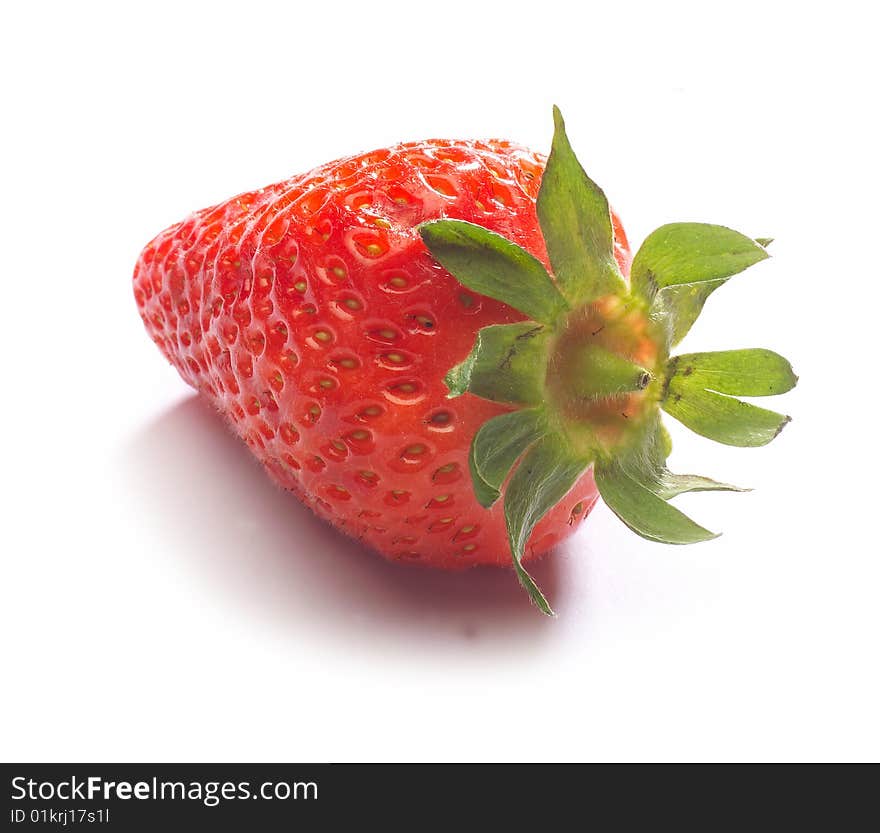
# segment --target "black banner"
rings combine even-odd
[[[696,822],[704,829],[713,829],[717,823],[789,823],[805,811],[813,822],[826,821],[836,829],[857,811],[854,799],[866,794],[851,780],[847,801],[824,801],[823,792],[828,786],[825,768],[797,767],[780,780],[776,767],[674,767],[646,772],[648,766],[464,765],[247,764],[3,764],[3,829],[26,831],[66,829],[100,831],[213,830],[218,823],[235,830],[272,830],[313,823],[382,824],[401,819],[413,828],[427,821],[461,824],[479,810],[497,823],[513,817],[520,825],[557,826],[560,818],[585,824],[614,820],[616,825]]]

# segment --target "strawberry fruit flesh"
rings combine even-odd
[[[519,243],[549,266],[534,207],[546,158],[510,142],[424,141],[351,157],[196,213],[157,236],[142,252],[134,273],[135,297],[148,333],[185,380],[214,404],[279,485],[292,491],[322,517],[391,559],[456,569],[479,564],[511,565],[502,506],[485,509],[474,501],[468,468],[469,443],[480,426],[508,408],[470,395],[449,401],[443,375],[468,354],[481,327],[522,320],[522,314],[500,302],[468,291],[429,255],[417,231],[418,224],[442,217],[470,220]],[[573,532],[593,507],[598,495],[588,471],[564,501],[546,515],[533,534],[525,559],[545,553]],[[631,259],[623,228],[615,217],[618,262],[625,273]]]

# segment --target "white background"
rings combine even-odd
[[[876,759],[880,753],[878,710],[877,394],[878,212],[877,51],[868,3],[458,3],[234,3],[7,3],[2,19],[2,412],[2,758],[26,760]],[[768,346],[792,358],[800,386],[777,405],[795,419],[772,447],[729,449],[675,431],[674,467],[756,487],[749,495],[690,495],[679,504],[724,537],[692,548],[663,547],[635,538],[601,506],[580,533],[537,571],[560,616],[543,620],[506,573],[435,574],[389,566],[333,533],[272,486],[243,448],[166,365],[143,331],[131,296],[130,275],[139,250],[157,231],[194,209],[352,152],[413,138],[503,136],[548,149],[553,101],[562,105],[578,155],[621,212],[635,246],[654,227],[671,220],[705,220],[776,238],[771,259],[735,279],[712,299],[686,347]]]

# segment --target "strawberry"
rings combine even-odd
[[[507,141],[431,141],[407,143],[338,161],[204,210],[159,234],[142,252],[134,272],[135,300],[150,336],[186,381],[211,401],[277,482],[334,525],[390,559],[452,569],[481,564],[510,565],[541,611],[553,612],[523,566],[573,533],[600,496],[631,529],[650,540],[685,544],[714,537],[667,502],[680,492],[737,488],[665,469],[670,443],[658,415],[661,408],[697,432],[730,445],[761,445],[774,438],[789,419],[734,398],[785,392],[797,381],[787,361],[771,351],[756,349],[669,356],[712,292],[732,275],[767,257],[765,246],[723,226],[668,224],[649,236],[633,260],[622,225],[573,155],[559,110],[554,110],[555,133],[549,158]]]

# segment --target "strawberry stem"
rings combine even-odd
[[[598,344],[590,344],[583,347],[571,360],[567,369],[569,375],[565,385],[574,395],[589,399],[595,399],[644,390],[651,381],[651,374],[639,365]]]

